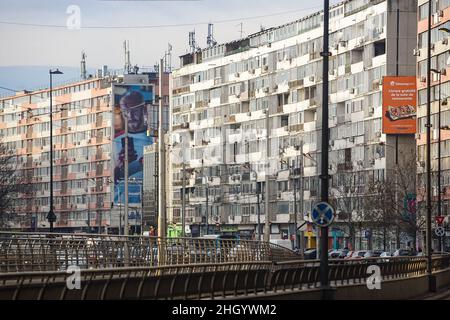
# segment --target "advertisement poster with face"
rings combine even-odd
[[[115,85],[113,90],[114,102],[114,117],[113,121],[114,129],[113,151],[114,169],[114,204],[124,204],[125,200],[125,127],[125,121],[128,121],[128,152],[129,202],[130,205],[141,203],[141,194],[143,179],[143,158],[144,146],[150,145],[154,142],[152,137],[147,135],[148,124],[152,122],[148,117],[148,111],[149,107],[153,102],[153,87],[150,85]]]

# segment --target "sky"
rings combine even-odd
[[[238,39],[241,35],[241,21],[243,36],[259,31],[261,26],[268,28],[286,23],[323,9],[323,1],[295,0],[138,0],[0,0],[0,38],[2,42],[0,53],[0,86],[9,85],[2,80],[6,78],[11,79],[10,85],[16,84],[21,85],[35,79],[32,75],[29,80],[24,78],[27,69],[23,66],[41,66],[45,69],[49,67],[71,68],[79,68],[82,49],[87,53],[87,68],[95,70],[105,65],[114,69],[122,69],[124,62],[123,41],[128,40],[130,44],[131,64],[146,67],[155,65],[167,50],[169,42],[172,46],[172,66],[176,69],[179,65],[178,56],[186,53],[189,48],[188,33],[195,30],[197,43],[202,48],[206,47],[207,23],[214,22],[214,38],[220,43]],[[20,72],[11,72],[11,66],[20,66]],[[76,73],[76,69],[71,69],[70,78]],[[331,4],[341,2],[330,0]],[[32,86],[38,86],[36,79]],[[64,75],[66,80],[70,75]]]

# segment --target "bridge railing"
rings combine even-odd
[[[154,237],[80,234],[56,234],[0,232],[0,272],[41,271],[49,271],[66,270],[69,265],[76,265],[84,269],[174,265],[187,264],[266,261],[273,262],[291,260],[298,260],[299,256],[292,251],[271,243],[245,240],[190,238],[164,238]]]
[[[319,261],[292,261],[276,262],[264,261],[242,262],[209,263],[140,267],[129,267],[110,269],[81,270],[81,290],[68,290],[66,282],[68,275],[65,271],[43,271],[0,273],[0,299],[158,299],[205,299],[238,298],[285,292],[301,291],[319,286]],[[380,267],[382,280],[407,278],[426,274],[426,257],[397,257],[395,258],[373,258],[357,260],[330,260],[329,276],[331,285],[337,287],[348,284],[364,284],[368,276],[367,268],[372,265]],[[450,257],[442,255],[433,257],[433,263],[437,271],[450,269]]]

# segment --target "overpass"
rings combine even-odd
[[[292,251],[265,242],[249,241],[178,238],[163,239],[158,237],[56,234],[0,233],[0,299],[31,299],[35,300],[62,299],[88,300],[93,299],[320,299],[319,260],[303,260]],[[427,294],[426,257],[396,257],[387,259],[375,258],[356,260],[329,260],[329,283],[336,288],[335,299],[408,299],[420,297]],[[450,255],[435,255],[433,259],[433,272],[436,277],[438,289],[450,285]],[[377,266],[380,272],[381,289],[369,290],[367,283],[369,266]],[[79,266],[80,289],[69,290],[66,280],[73,274],[67,272],[67,268],[74,265]]]

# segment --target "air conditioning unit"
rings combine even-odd
[[[251,116],[251,112],[249,112],[248,111],[247,116]]]
[[[335,44],[334,47],[335,50],[338,50],[339,48],[339,44]]]
[[[329,141],[330,146],[334,146],[334,140],[330,140],[330,143]]]
[[[251,74],[255,74],[255,69],[250,69],[249,72]]]
[[[329,75],[335,75],[335,69],[330,69],[329,71]]]
[[[375,159],[370,159],[369,162],[370,165],[374,165],[375,163]]]
[[[374,107],[370,107],[369,110],[369,114],[371,117],[374,113]]]
[[[342,40],[339,42],[339,45],[342,47],[346,47],[347,43],[346,45],[346,41]]]
[[[277,193],[277,198],[281,198],[282,193],[283,192],[279,191]]]
[[[262,68],[262,70],[263,72],[268,71],[268,66],[266,65],[265,64]]]
[[[379,131],[375,133],[375,136],[379,138],[381,137],[381,132]]]
[[[240,74],[238,72],[233,75],[236,77],[240,77]]]
[[[349,92],[351,93],[349,94],[357,94],[358,92],[357,88],[350,88]]]
[[[427,80],[426,76],[422,76],[420,79],[421,82],[426,83],[427,81]]]
[[[263,90],[263,92],[268,93],[269,91],[269,87],[264,87]]]
[[[413,50],[413,55],[416,56],[420,56],[420,49],[416,48],[414,49]]]
[[[439,17],[443,17],[444,15],[444,14],[443,10],[438,10],[437,13],[438,18]]]
[[[352,142],[353,144],[354,140],[354,137],[352,136],[353,137],[349,137],[349,142]]]
[[[444,38],[442,41],[443,46],[444,45],[447,45],[448,43],[448,38]]]
[[[430,46],[432,51],[433,50],[435,49],[435,45],[433,42]]]
[[[273,87],[273,90],[277,90],[278,89],[278,85],[276,83]]]
[[[309,81],[312,82],[316,81],[315,80],[315,76],[313,75],[309,77]]]

